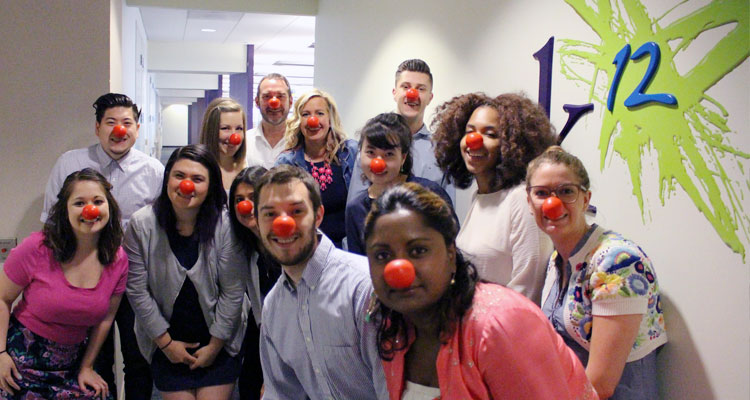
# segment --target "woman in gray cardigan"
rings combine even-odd
[[[130,263],[127,293],[136,315],[135,329],[139,347],[145,358],[150,362],[155,385],[165,399],[190,397],[196,399],[229,399],[241,365],[240,351],[247,317],[242,311],[245,286],[242,252],[234,240],[225,207],[226,199],[217,162],[203,145],[189,145],[175,151],[167,162],[161,194],[154,205],[145,207],[133,215],[125,236],[125,247]]]

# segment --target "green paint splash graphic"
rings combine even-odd
[[[745,249],[738,235],[750,240],[750,220],[742,205],[750,191],[750,182],[743,166],[750,154],[732,146],[729,141],[731,130],[728,126],[728,111],[705,92],[750,56],[750,2],[743,0],[727,1],[717,0],[662,28],[658,22],[662,17],[652,18],[639,0],[565,0],[594,31],[602,41],[598,44],[563,38],[559,51],[562,73],[567,79],[577,81],[589,89],[589,100],[599,102],[604,114],[600,138],[600,168],[603,169],[611,150],[626,162],[641,212],[645,215],[641,176],[643,150],[656,151],[659,173],[659,197],[663,206],[667,196],[682,188],[728,246],[744,258]],[[630,43],[634,52],[644,42],[655,41],[661,49],[661,65],[645,93],[671,93],[679,100],[676,106],[651,103],[628,109],[622,103],[642,79],[650,57],[628,62],[618,90],[613,112],[606,111],[606,98],[616,67],[612,62],[624,45]],[[697,65],[682,76],[675,67],[674,56],[689,46],[701,33],[725,25],[732,27],[731,31],[706,53]],[[728,175],[727,170],[738,170],[744,182],[737,182]],[[686,4],[684,0],[667,13]]]

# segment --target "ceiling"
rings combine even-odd
[[[261,77],[271,72],[283,73],[289,79],[294,92],[306,91],[313,86],[315,17],[309,16],[252,13],[232,11],[219,11],[139,6],[140,11],[150,48],[159,48],[154,52],[149,51],[149,72],[155,73],[155,83],[163,105],[180,103],[188,104],[196,100],[196,90],[216,89],[216,83],[206,86],[205,82],[217,82],[219,79],[205,78],[225,73],[244,72],[246,56],[245,44],[254,44],[254,75]],[[239,60],[230,67],[215,61],[228,59]],[[189,66],[187,70],[166,66]]]

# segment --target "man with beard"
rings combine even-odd
[[[293,101],[289,82],[283,75],[276,73],[271,73],[262,78],[258,85],[255,101],[263,120],[247,133],[247,145],[246,166],[260,165],[266,168],[273,167],[275,159],[286,147],[286,140],[284,136],[286,129],[286,120]]]
[[[375,340],[376,326],[366,321],[366,311],[372,291],[366,258],[337,249],[329,239],[317,229],[323,219],[324,211],[317,182],[304,170],[288,165],[281,165],[267,172],[256,185],[254,195],[256,216],[263,245],[274,259],[282,265],[283,273],[265,299],[261,327],[260,350],[265,386],[264,399],[388,399],[388,394]],[[287,232],[278,229],[283,219]]]

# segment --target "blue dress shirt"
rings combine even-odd
[[[265,385],[264,400],[285,399],[389,399],[381,362],[378,355],[376,343],[377,326],[364,320],[372,289],[366,258],[337,249],[325,235],[318,233],[319,244],[306,266],[300,282],[296,285],[283,273],[264,301],[261,327],[260,350]]]

